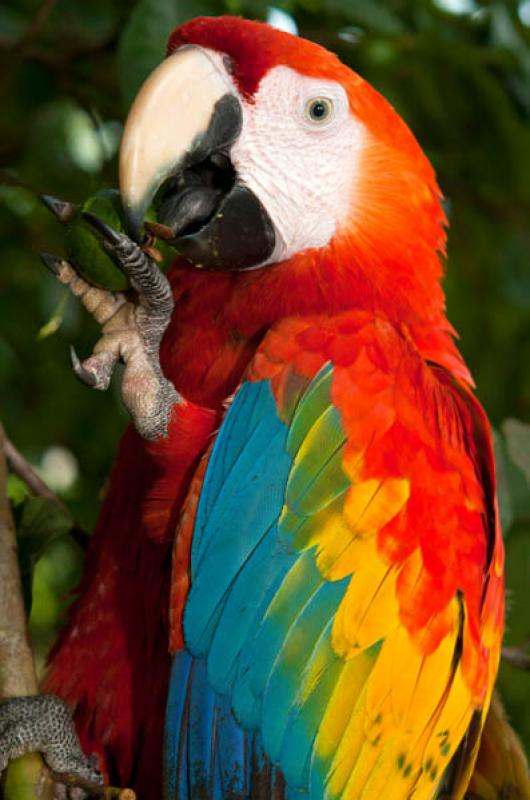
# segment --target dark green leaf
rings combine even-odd
[[[30,496],[22,504],[14,509],[17,532],[18,555],[25,602],[28,613],[31,606],[31,595],[34,565],[49,544],[55,539],[67,533],[73,526],[72,516],[51,499]]]

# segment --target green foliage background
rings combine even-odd
[[[479,395],[497,431],[501,507],[507,548],[508,620],[506,642],[519,645],[530,633],[530,427],[530,341],[530,1],[426,0],[287,0],[277,4],[295,20],[301,34],[326,45],[376,86],[405,117],[435,165],[445,195],[450,223],[447,293],[450,318],[461,335],[461,347],[475,377]],[[12,441],[58,491],[78,525],[89,532],[96,518],[100,494],[125,418],[114,386],[110,396],[93,392],[77,383],[69,370],[68,346],[72,341],[85,356],[96,339],[96,327],[39,263],[39,251],[62,252],[62,230],[36,198],[43,191],[74,200],[85,198],[104,183],[116,186],[116,156],[122,123],[128,104],[148,71],[162,58],[168,33],[182,20],[200,14],[235,13],[265,19],[272,9],[262,0],[140,0],[134,4],[110,0],[10,0],[0,6],[0,416]],[[15,508],[33,643],[40,666],[60,626],[69,596],[82,568],[82,549],[68,531],[73,523],[45,500],[29,501],[23,483],[13,478],[9,488]],[[499,684],[512,721],[530,750],[530,676],[503,663]]]

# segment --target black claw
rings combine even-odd
[[[70,356],[72,368],[77,378],[84,384],[92,388],[95,387],[97,380],[95,375],[84,368],[72,344],[70,347]]]
[[[64,260],[62,258],[48,253],[41,253],[40,257],[44,265],[52,274],[57,275],[59,274],[61,264]]]
[[[91,225],[95,228],[97,232],[101,234],[109,244],[115,246],[123,242],[123,235],[118,232],[110,225],[95,215],[89,212],[82,212],[83,218]]]
[[[44,205],[63,223],[70,221],[75,214],[78,208],[76,204],[61,200],[50,195],[42,194],[40,198]]]

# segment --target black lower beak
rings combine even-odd
[[[184,171],[180,176],[170,181],[161,197],[157,213],[157,220],[173,232],[169,243],[185,258],[200,267],[218,270],[243,270],[253,268],[267,261],[274,249],[275,243],[274,227],[265,209],[256,196],[247,188],[237,182],[237,178],[227,154],[215,153],[204,161]]]
[[[243,270],[254,268],[266,262],[273,253],[275,245],[275,234],[273,225],[265,209],[259,200],[248,188],[236,184],[220,204],[210,221],[195,233],[182,236],[175,241],[175,247],[183,256],[198,265],[213,269]]]

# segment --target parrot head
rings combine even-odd
[[[133,103],[126,123],[120,154],[120,188],[130,232],[138,239],[146,210],[153,201],[170,244],[196,268],[228,272],[256,290],[252,312],[265,303],[296,313],[306,308],[341,308],[353,305],[386,306],[412,317],[434,316],[443,308],[440,255],[445,250],[444,217],[433,170],[407,126],[381,95],[325,48],[261,23],[232,17],[200,18],[182,25],[171,36],[166,60],[149,76]]]

